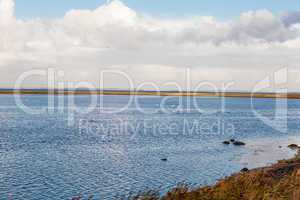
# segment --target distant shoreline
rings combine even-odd
[[[23,95],[112,95],[135,96],[175,96],[173,97],[179,96],[183,96],[206,97],[225,97],[248,98],[277,98],[296,99],[300,99],[300,93],[260,93],[238,92],[229,92],[221,93],[223,92],[218,93],[212,92],[187,92],[165,91],[158,91],[160,92],[152,91],[112,91],[109,90],[105,91],[99,91],[77,90],[48,90],[44,89],[40,90],[30,89],[22,89],[20,90],[0,90],[0,95],[18,94]]]

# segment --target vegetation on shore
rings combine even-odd
[[[190,189],[187,185],[183,184],[170,191],[164,196],[160,197],[158,192],[154,191],[149,191],[133,197],[128,198],[131,200],[300,200],[300,155],[299,153],[292,159],[279,161],[278,163],[271,166],[256,169],[248,171],[242,171],[220,181],[215,186],[206,187],[195,189]]]
[[[169,192],[163,197],[159,197],[157,193],[151,192],[145,195],[139,195],[133,198],[133,200],[300,200],[300,155],[299,154],[292,159],[288,160],[282,160],[272,166],[256,169],[246,172],[242,172],[232,175],[232,176],[218,182],[215,186],[207,187],[191,190],[185,185],[177,187]]]

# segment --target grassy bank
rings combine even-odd
[[[191,189],[186,185],[183,184],[170,191],[164,196],[160,197],[158,192],[154,191],[150,191],[128,198],[131,200],[300,200],[300,154],[298,153],[294,158],[287,160],[281,160],[276,164],[267,167],[254,169],[249,171],[245,170],[235,174],[218,182],[216,185],[212,186],[195,189]],[[83,197],[77,197],[72,200],[83,200]],[[89,197],[88,199],[92,200],[94,197]]]
[[[255,169],[250,171],[237,173],[223,180],[219,181],[216,185],[212,186],[190,190],[188,186],[183,185],[176,188],[167,193],[164,197],[159,197],[157,193],[153,192],[149,192],[131,198],[134,200],[300,200],[300,157],[299,153],[293,159],[287,160],[282,160],[272,166]]]

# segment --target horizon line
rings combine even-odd
[[[300,92],[285,92],[287,93],[279,92],[246,92],[230,91],[226,92],[220,91],[221,92],[213,91],[170,91],[172,90],[166,91],[160,91],[142,90],[136,91],[138,90],[104,89],[93,90],[83,89],[0,89],[0,95],[9,95],[13,94],[25,95],[105,95],[109,96],[110,95],[114,96],[118,95],[127,96],[171,96],[178,97],[182,96],[207,97],[222,97],[245,98],[270,98],[277,99],[275,98],[288,99],[300,99]]]

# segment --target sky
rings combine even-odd
[[[299,1],[295,0],[235,0],[191,0],[186,1],[180,0],[124,0],[123,2],[131,8],[139,12],[164,17],[174,17],[200,15],[211,15],[219,19],[228,19],[237,18],[242,13],[250,10],[267,9],[273,12],[278,13],[285,11],[291,11],[300,10],[300,5]],[[108,1],[106,0],[53,0],[49,1],[31,0],[16,0],[16,16],[20,18],[47,18],[62,17],[68,11],[72,9],[93,9]]]
[[[226,88],[231,91],[251,91],[258,90],[276,91],[285,88],[289,91],[299,91],[300,63],[300,4],[290,0],[261,0],[243,1],[239,0],[217,1],[207,1],[191,0],[188,5],[186,1],[156,0],[115,0],[108,3],[98,0],[55,0],[49,1],[27,0],[0,0],[0,88],[14,87],[33,88],[49,87],[49,77],[42,72],[54,71],[56,83],[55,87],[61,86],[68,87],[77,87],[86,84],[95,88],[142,89],[186,89],[189,85],[191,90],[210,90]],[[100,80],[105,80],[103,86],[99,85]],[[105,71],[105,77],[101,77]]]

